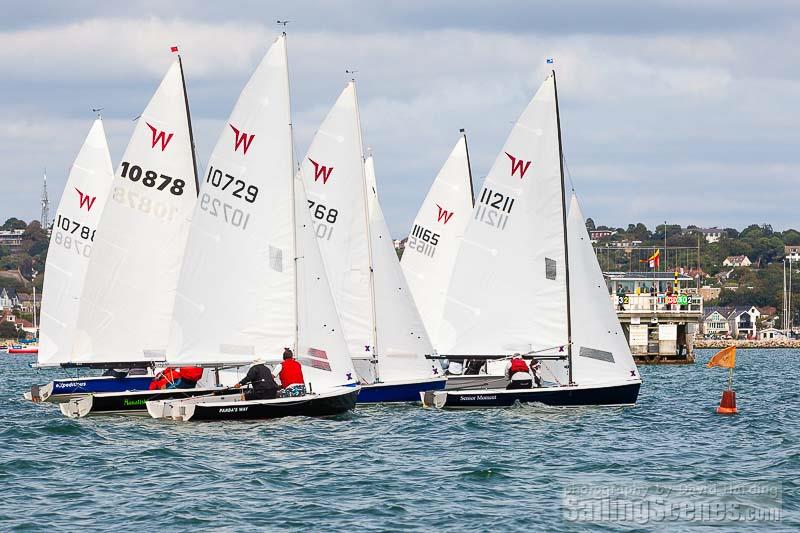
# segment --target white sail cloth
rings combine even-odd
[[[402,271],[378,198],[373,157],[369,156],[365,163],[365,173],[368,186],[367,194],[370,217],[370,226],[375,306],[375,317],[377,336],[377,350],[380,380],[386,382],[433,378],[440,374],[438,363],[434,364],[424,356],[433,353],[433,348]]]
[[[102,121],[98,118],[93,124],[73,164],[62,195],[54,221],[47,255],[40,322],[40,340],[38,352],[38,365],[51,366],[71,362],[76,322],[88,264],[91,256],[96,232],[112,182],[114,173]]]
[[[472,213],[473,203],[471,180],[466,141],[462,135],[437,175],[415,219],[405,247],[401,262],[403,272],[418,309],[434,347],[439,347],[438,337],[440,324],[445,306],[445,299],[463,235]]]
[[[543,350],[557,355],[567,343],[566,291],[563,210],[560,176],[559,146],[554,81],[551,75],[544,82],[518,120],[494,163],[476,200],[475,207],[459,250],[448,293],[438,339],[438,352],[445,354],[505,354]],[[566,383],[565,362],[548,362],[544,378]]]
[[[83,363],[152,361],[164,359],[178,279],[188,228],[188,219],[196,202],[197,190],[188,114],[179,58],[171,66],[138,121],[116,174],[110,195],[100,221],[81,299],[74,349],[74,361]]]
[[[361,134],[354,82],[350,82],[344,89],[317,132],[300,167],[309,202],[308,207],[311,214],[326,270],[347,341],[350,354],[354,357],[371,358],[374,353],[373,313],[370,280],[369,244],[367,236],[367,215]]]
[[[241,364],[260,359],[270,361],[279,360],[284,347],[292,347],[304,367],[305,377],[316,391],[356,380],[307,210],[307,202],[301,182],[295,178],[293,156],[286,36],[280,36],[271,46],[240,95],[212,153],[203,179],[200,200],[195,209],[180,280],[167,359],[172,364]]]
[[[577,199],[572,195],[567,222],[567,230],[569,247],[571,312],[573,327],[573,379],[578,385],[605,384],[621,381],[639,382],[640,378],[627,341],[609,298],[607,286],[593,249]]]

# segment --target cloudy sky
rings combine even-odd
[[[738,227],[767,221],[777,228],[800,227],[800,45],[800,2],[721,0],[562,0],[558,2],[416,0],[382,1],[207,2],[130,0],[124,3],[101,1],[4,1],[0,36],[0,217],[38,218],[42,170],[47,167],[52,204],[57,204],[71,163],[93,119],[91,107],[102,107],[114,162],[118,162],[138,116],[172,59],[168,46],[181,45],[200,161],[203,166],[240,90],[279,30],[274,21],[287,18],[297,152],[302,156],[314,132],[348,78],[344,69],[356,69],[365,142],[374,152],[383,208],[396,238],[406,233],[430,182],[457,139],[459,128],[466,128],[476,181],[486,174],[514,121],[545,76],[547,56],[556,58],[566,161],[585,214],[599,223],[617,226],[640,221],[652,227],[661,222]]]

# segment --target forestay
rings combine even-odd
[[[377,336],[377,350],[380,380],[386,382],[432,378],[440,374],[436,365],[424,357],[434,351],[405,279],[378,199],[373,157],[369,156],[365,164],[365,172],[368,189],[367,195],[370,218],[371,245],[374,275],[375,316]]]
[[[573,324],[573,378],[578,385],[605,384],[617,381],[640,381],[630,349],[610,300],[606,283],[596,258],[577,199],[572,195],[567,223],[570,265],[570,285],[571,309]]]
[[[344,89],[317,132],[301,165],[301,173],[308,198],[308,208],[311,214],[326,270],[345,334],[351,356],[372,358],[374,346],[369,257],[363,169],[362,143],[354,83],[350,81]]]
[[[197,190],[188,112],[179,58],[172,64],[153,97],[136,123],[135,129],[115,176],[110,196],[99,223],[80,306],[73,360],[83,363],[155,361],[164,359],[178,278],[188,231],[188,219],[196,202]]]
[[[544,350],[548,353],[566,355],[567,323],[563,212],[554,80],[549,75],[514,126],[476,198],[476,203],[456,260],[438,340],[438,352],[445,354],[503,354]],[[546,366],[545,379],[566,383],[565,361],[550,362]]]
[[[76,322],[88,264],[92,253],[95,235],[108,195],[114,173],[102,121],[98,118],[93,124],[73,164],[61,198],[53,225],[47,256],[41,311],[38,363],[41,367],[71,362],[72,351]]]
[[[405,247],[401,262],[403,272],[418,309],[434,347],[439,347],[438,337],[439,328],[445,304],[445,298],[462,238],[473,208],[472,188],[466,141],[462,134],[436,177],[415,219]]]

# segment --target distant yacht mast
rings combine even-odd
[[[43,185],[41,199],[41,213],[40,222],[42,229],[46,231],[49,226],[50,217],[49,208],[49,199],[47,189],[46,168],[44,174]]]

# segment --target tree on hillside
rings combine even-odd
[[[596,229],[595,224],[592,218],[587,218],[585,224],[588,231],[592,231]]]
[[[9,339],[17,339],[19,334],[15,325],[11,322],[6,321],[2,321],[0,324],[0,338]]]
[[[28,225],[23,221],[14,217],[10,217],[12,218],[7,219],[4,224],[0,226],[0,230],[25,229]]]
[[[796,230],[792,229],[788,229],[782,233],[783,241],[785,245],[796,246],[800,245],[800,233]]]

